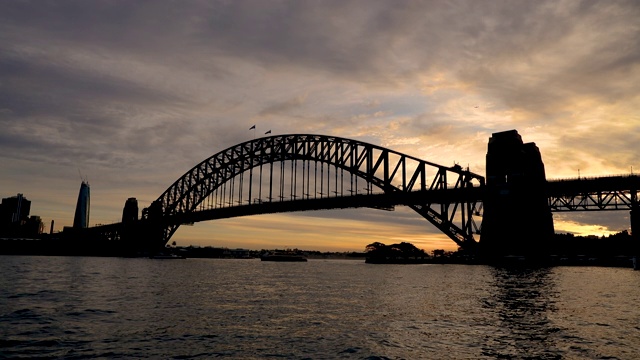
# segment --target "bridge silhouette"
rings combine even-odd
[[[504,183],[491,187],[482,176],[456,165],[444,166],[379,146],[351,139],[324,135],[291,134],[265,137],[244,142],[221,151],[199,163],[178,179],[144,210],[140,219],[134,218],[119,223],[88,228],[81,232],[81,236],[132,242],[147,248],[162,248],[181,225],[224,218],[285,212],[366,207],[391,211],[396,205],[409,207],[446,235],[460,247],[467,250],[476,250],[478,242],[475,236],[482,236],[484,204],[505,192]],[[639,178],[634,175],[614,176],[546,181],[542,167],[542,181],[526,184],[544,195],[545,209],[555,212],[572,211],[628,210],[632,212],[632,233],[637,224]],[[518,205],[527,208],[527,202]]]

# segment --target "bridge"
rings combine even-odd
[[[638,192],[640,189],[640,178],[636,175],[631,174],[627,175],[608,176],[557,180],[547,181],[547,191],[549,198],[549,205],[552,211],[556,212],[571,211],[593,211],[632,210],[638,207]]]
[[[137,242],[146,248],[163,247],[181,225],[223,218],[285,212],[366,207],[391,211],[396,206],[407,206],[445,234],[461,248],[475,251],[478,243],[477,237],[503,240],[493,241],[494,246],[504,245],[504,232],[502,222],[515,215],[517,226],[522,226],[521,218],[534,216],[532,221],[549,222],[553,233],[551,212],[566,211],[632,210],[632,229],[637,229],[638,207],[637,194],[640,182],[637,176],[615,176],[592,179],[576,179],[547,181],[537,147],[522,143],[519,135],[514,131],[494,134],[487,156],[488,179],[459,166],[444,166],[379,146],[351,139],[321,135],[297,134],[270,136],[244,142],[221,151],[199,163],[169,186],[150,206],[142,211],[142,217],[125,220],[121,223],[87,228],[83,236]],[[540,226],[542,233],[533,233],[532,238],[549,234],[549,227]],[[523,150],[503,149],[519,145]],[[513,158],[518,153],[526,154],[524,158]]]

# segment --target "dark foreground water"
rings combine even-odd
[[[146,358],[327,359],[640,359],[640,271],[618,268],[570,267],[530,270],[511,270],[480,266],[446,265],[372,265],[357,261],[333,261],[311,260],[306,263],[277,263],[254,260],[229,260],[207,259],[163,260],[113,258],[0,256],[0,358]]]

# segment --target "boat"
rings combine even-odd
[[[187,259],[184,256],[175,254],[157,254],[149,256],[150,259]]]
[[[307,258],[302,255],[298,254],[290,253],[268,253],[261,256],[261,261],[265,261],[288,262],[307,262]]]

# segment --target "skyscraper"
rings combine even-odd
[[[3,198],[0,204],[0,235],[7,236],[16,236],[20,235],[20,229],[27,221],[29,217],[31,202],[24,197],[22,193],[16,196],[8,198]]]
[[[29,217],[31,201],[27,200],[20,192],[17,196],[2,199],[2,203],[0,205],[0,221],[4,224],[19,224],[24,221],[26,221]]]
[[[77,202],[74,219],[73,228],[87,228],[89,224],[90,202],[90,190],[89,185],[87,181],[82,181]]]

